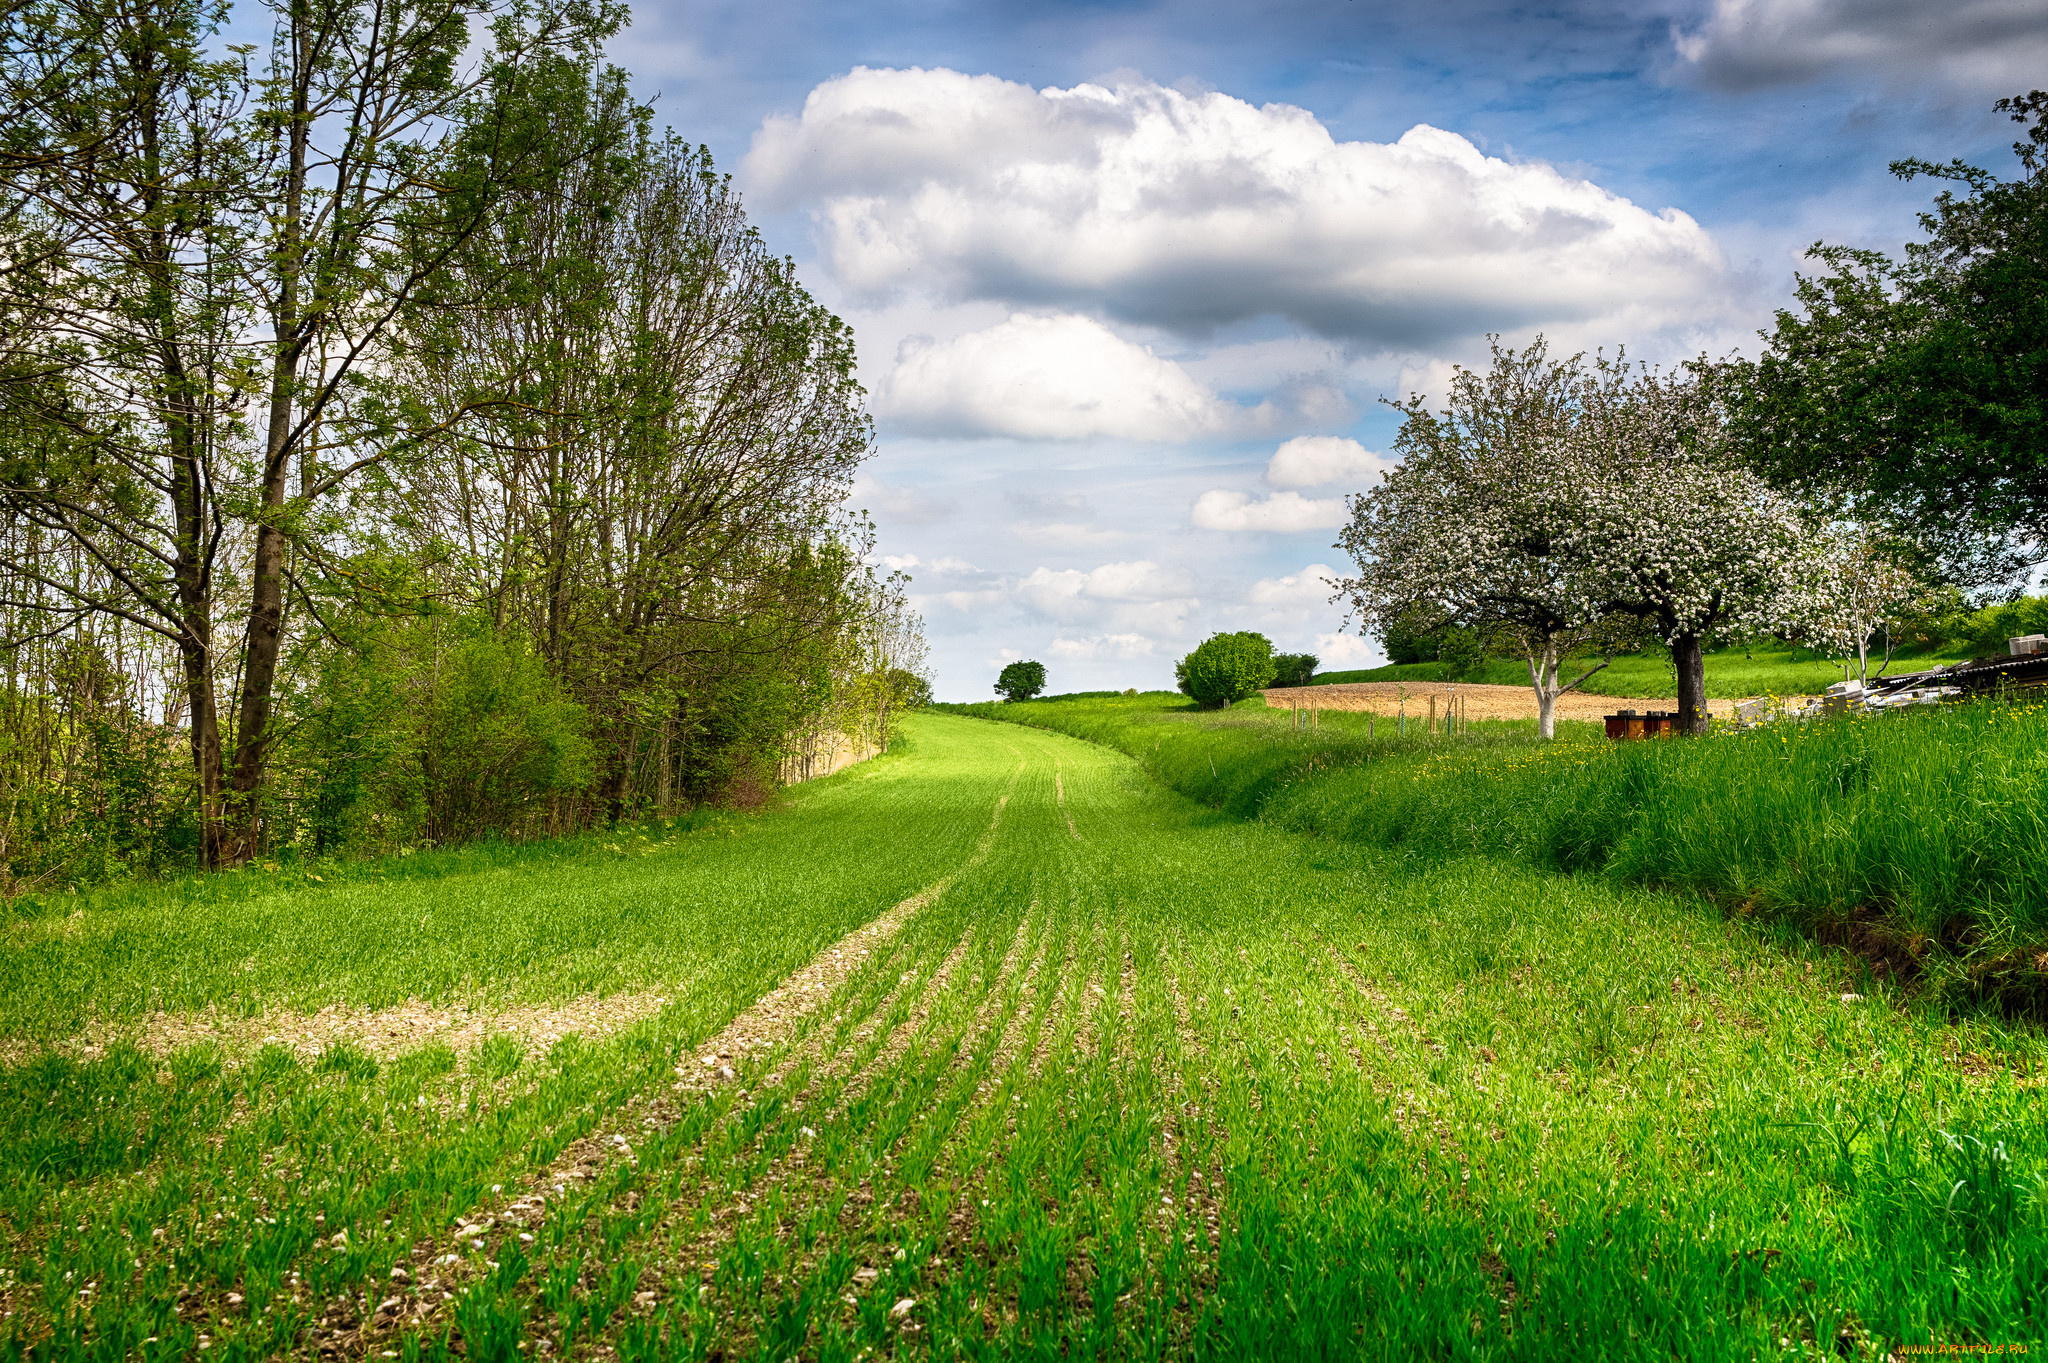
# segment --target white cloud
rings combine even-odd
[[[897,427],[916,434],[1070,440],[1098,436],[1153,442],[1175,441],[1257,427],[1269,413],[1242,409],[1223,401],[1174,362],[1122,338],[1098,321],[1083,316],[1018,314],[995,326],[943,341],[917,336],[902,343],[895,365],[874,396],[877,413]]]
[[[1285,488],[1319,487],[1337,483],[1346,483],[1364,487],[1378,484],[1380,473],[1397,467],[1397,461],[1367,450],[1356,440],[1341,437],[1307,436],[1290,439],[1281,445],[1269,462],[1264,478],[1269,485]]]
[[[1194,524],[1200,528],[1227,531],[1297,532],[1306,530],[1336,528],[1350,519],[1341,499],[1308,499],[1293,491],[1282,491],[1262,501],[1255,501],[1246,493],[1213,489],[1200,495],[1191,511]]]
[[[1098,660],[1105,659],[1126,660],[1152,656],[1155,651],[1154,641],[1140,634],[1122,633],[1091,636],[1083,638],[1056,637],[1048,647],[1048,652],[1055,657],[1071,660]]]
[[[1069,612],[1076,604],[1092,602],[1147,603],[1189,598],[1192,594],[1192,584],[1184,573],[1165,568],[1150,560],[1106,563],[1092,570],[1059,570],[1037,567],[1018,584],[1019,595],[1028,603],[1048,615]]]
[[[1326,581],[1337,576],[1336,571],[1326,564],[1316,563],[1307,566],[1297,573],[1276,578],[1262,579],[1254,583],[1247,593],[1247,599],[1253,604],[1287,609],[1328,608],[1334,590]]]
[[[1897,83],[1921,83],[1931,77],[1958,89],[1989,94],[2010,94],[2040,85],[2040,72],[2048,66],[2048,4],[2040,0],[1717,0],[1697,29],[1673,31],[1678,57],[1710,84],[1734,90],[1803,81],[1834,71],[1881,75]]]
[[[809,206],[834,276],[857,297],[879,302],[908,290],[1040,309],[1081,307],[1193,334],[1245,319],[1279,315],[1322,335],[1410,350],[1443,339],[1600,317],[1632,333],[1720,306],[1725,270],[1717,245],[1691,217],[1670,208],[1658,213],[1545,164],[1488,157],[1459,135],[1419,124],[1394,143],[1338,142],[1310,112],[1279,103],[1258,107],[1220,93],[1184,93],[1137,78],[1059,90],[942,70],[856,70],[813,88],[800,116],[771,118],[758,133],[745,167],[752,191],[767,207]]]
[[[1400,369],[1396,381],[1396,397],[1404,401],[1413,396],[1420,395],[1431,405],[1440,406],[1447,404],[1457,366],[1452,360],[1437,358],[1404,364]]]
[[[1319,671],[1356,670],[1382,665],[1386,660],[1374,642],[1358,634],[1333,632],[1316,635],[1312,651],[1319,657]]]

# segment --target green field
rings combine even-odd
[[[9,1357],[465,1356],[469,1358],[1880,1358],[1904,1344],[2042,1345],[2048,1263],[2048,1142],[2039,1029],[1987,1015],[1956,1019],[1871,980],[1855,961],[1704,912],[1698,901],[1481,856],[1434,856],[1297,833],[1168,791],[1131,757],[1059,733],[925,714],[891,755],[790,794],[764,814],[556,847],[235,895],[135,890],[7,927],[0,1026],[11,1047],[0,1105],[0,1349]],[[342,1006],[362,1033],[314,1052],[265,1037],[311,1010]],[[211,1006],[223,1039],[158,1053],[165,1017]],[[409,1037],[381,1022],[426,1011],[477,1042]],[[543,1046],[531,1019],[567,1007],[584,1025]],[[763,1013],[742,1011],[822,950],[825,957]],[[894,929],[831,945],[878,917]]]
[[[1735,699],[1766,695],[1784,696],[1819,693],[1830,684],[1845,680],[1841,663],[1798,649],[1724,648],[1707,654],[1706,683],[1708,697]],[[1528,667],[1521,659],[1488,658],[1474,670],[1453,676],[1445,663],[1390,665],[1373,669],[1317,673],[1313,683],[1320,685],[1355,682],[1456,680],[1471,683],[1530,686]],[[1650,654],[1620,656],[1578,688],[1588,694],[1648,698],[1676,698],[1676,680],[1669,659]],[[1895,658],[1887,670],[1887,676],[1919,671],[1960,659],[1945,654]],[[1561,677],[1567,681],[1599,662],[1598,658],[1570,660],[1561,668]],[[1878,660],[1872,660],[1871,671],[1878,671]]]

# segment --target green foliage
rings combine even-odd
[[[1274,676],[1271,685],[1285,687],[1299,687],[1311,684],[1319,661],[1315,654],[1274,654]]]
[[[2048,633],[2048,596],[2034,596],[1956,614],[1941,622],[1939,628],[1954,652],[1973,658],[2005,657],[2009,655],[2011,638]]]
[[[1276,667],[1271,645],[1263,635],[1253,632],[1216,633],[1176,663],[1175,672],[1179,690],[1203,705],[1225,707],[1247,698],[1274,682]]]
[[[891,668],[886,675],[886,686],[893,702],[897,707],[907,710],[923,709],[932,703],[932,691],[929,679],[907,668]]]
[[[1036,661],[1017,661],[1007,664],[1001,671],[993,689],[1007,701],[1029,700],[1042,692],[1046,683],[1045,667]]]
[[[1733,435],[1753,463],[1787,482],[1847,493],[1927,541],[1949,575],[1969,586],[2008,580],[2021,564],[2004,550],[2007,535],[2039,537],[2048,522],[2048,310],[2048,167],[2042,160],[2048,96],[2039,92],[1998,104],[2029,132],[2016,147],[2025,175],[2009,182],[1958,161],[1944,166],[1908,159],[1891,167],[1902,178],[1927,175],[1955,182],[1920,220],[1927,237],[1897,263],[1874,251],[1817,246],[1812,253],[1828,273],[1798,281],[1796,310],[1781,311],[1760,360],[1729,365],[1721,374],[1734,414]]]

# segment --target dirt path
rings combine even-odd
[[[1427,718],[1430,699],[1435,698],[1439,714],[1452,693],[1461,698],[1471,719],[1533,719],[1538,712],[1532,687],[1428,682],[1373,682],[1323,685],[1303,688],[1272,688],[1263,692],[1270,707],[1287,708],[1299,705],[1342,711],[1370,711],[1385,715],[1398,714],[1404,694],[1408,716]],[[1620,709],[1675,711],[1676,701],[1669,698],[1622,698],[1569,692],[1557,700],[1557,718],[1575,720],[1597,720]],[[1707,702],[1710,715],[1732,714],[1734,700],[1717,699]]]

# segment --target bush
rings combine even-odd
[[[1008,701],[1030,700],[1044,690],[1046,682],[1045,667],[1036,661],[1017,661],[1005,666],[993,688]]]
[[[1201,704],[1222,707],[1243,700],[1274,682],[1275,662],[1269,640],[1254,631],[1215,634],[1176,664],[1175,672],[1180,690]]]
[[[1315,654],[1278,654],[1274,656],[1275,673],[1272,685],[1284,687],[1303,687],[1311,684],[1320,659]]]

